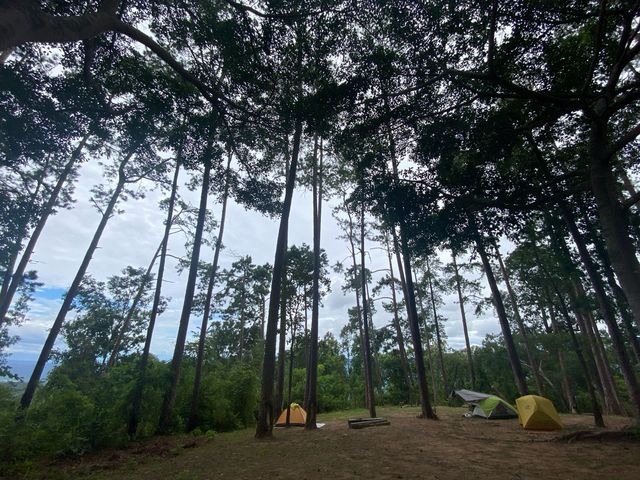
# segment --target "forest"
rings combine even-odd
[[[532,393],[551,399],[560,412],[588,414],[592,424],[606,428],[608,416],[626,416],[635,427],[640,423],[640,194],[636,187],[640,178],[640,2],[623,0],[459,0],[159,0],[0,0],[0,451],[0,463],[24,465],[37,458],[88,453],[155,436],[190,433],[200,437],[250,427],[258,439],[275,437],[274,421],[292,401],[306,409],[306,430],[316,430],[317,414],[365,407],[373,418],[379,406],[419,406],[419,423],[434,424],[440,408],[458,405],[452,391],[463,388],[491,393],[509,400]],[[67,283],[46,318],[37,312],[48,283],[38,273],[54,250],[64,252]],[[110,250],[111,276],[94,267],[113,227],[144,208],[159,214],[154,225],[131,225],[132,237]],[[12,370],[11,357],[23,345],[21,332],[35,324],[43,335],[32,372],[22,378]],[[66,245],[46,230],[63,214],[87,232],[87,241]],[[345,307],[329,328],[323,313],[330,295],[344,297]],[[474,320],[487,318],[494,332],[474,341]],[[155,342],[169,330],[171,356],[159,357]],[[276,226],[265,237],[256,217]],[[244,243],[228,233],[242,224]],[[345,258],[328,254],[337,241]],[[307,224],[306,241],[291,240]],[[464,343],[451,342],[451,332],[461,332]],[[255,253],[268,248],[268,263]]]

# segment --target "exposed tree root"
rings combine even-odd
[[[555,438],[553,441],[567,443],[572,443],[576,441],[631,441],[636,442],[640,441],[640,429],[636,428],[624,428],[626,429],[611,431],[596,431],[586,430],[578,431]]]

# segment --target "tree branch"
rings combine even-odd
[[[602,47],[602,41],[604,33],[604,25],[606,20],[605,13],[607,0],[601,0],[599,10],[599,16],[595,43],[592,60],[585,79],[582,90],[582,95],[586,94],[591,83],[600,58],[600,51]]]
[[[640,202],[640,192],[636,192],[635,194],[628,198],[622,201],[622,205],[624,209],[628,209],[637,203]]]
[[[495,75],[477,72],[452,69],[446,69],[445,72],[453,76],[477,80],[488,83],[494,83],[517,95],[517,98],[522,98],[542,101],[546,103],[552,103],[565,105],[575,109],[580,108],[579,103],[573,94],[552,94],[549,92],[532,90]],[[487,92],[488,96],[505,96],[497,91],[495,94]]]
[[[607,158],[609,158],[623,148],[628,144],[636,139],[640,134],[640,124],[638,124],[622,136],[618,138],[618,140],[611,144],[607,152]]]
[[[160,45],[152,38],[136,28],[123,22],[118,19],[113,19],[113,29],[142,44],[148,48],[154,53],[185,80],[193,85],[207,100],[211,102],[216,109],[222,110],[222,106],[219,101],[220,95],[215,95],[210,88],[198,79],[195,75],[190,72],[179,62],[172,56],[170,52]]]

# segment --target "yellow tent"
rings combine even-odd
[[[533,430],[555,430],[562,429],[562,422],[552,402],[546,398],[534,395],[527,395],[517,399],[516,404],[520,424],[524,429]]]
[[[289,407],[284,409],[276,422],[275,426],[279,427],[290,426],[304,426],[306,422],[306,412],[299,404],[295,403],[291,403]],[[289,422],[287,425],[287,414],[288,410],[290,412],[289,417]]]

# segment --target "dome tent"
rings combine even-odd
[[[562,429],[562,422],[552,402],[546,398],[534,395],[527,395],[517,399],[516,402],[518,413],[519,421],[523,428],[529,430],[555,430]]]
[[[283,410],[278,419],[275,425],[276,427],[299,426],[305,426],[307,416],[306,412],[299,404],[295,403],[291,403],[288,407]],[[287,414],[289,412],[289,421],[287,424]]]
[[[496,396],[464,389],[454,392],[468,403],[474,407],[470,415],[491,419],[497,419],[516,418],[518,414],[514,407],[504,400]]]

